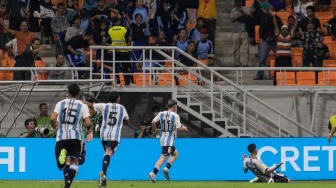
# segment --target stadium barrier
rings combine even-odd
[[[326,138],[246,138],[242,139],[236,138],[217,138],[215,139],[177,139],[175,147],[179,150],[180,155],[178,159],[172,166],[170,173],[172,180],[203,181],[224,181],[249,180],[255,177],[252,173],[244,174],[242,167],[242,155],[247,153],[247,145],[251,143],[256,143],[259,150],[259,157],[263,160],[266,165],[271,166],[281,162],[285,162],[279,170],[293,180],[333,180],[335,175],[334,152],[336,150],[335,141],[329,144]],[[54,152],[55,139],[32,139],[2,138],[0,144],[0,179],[21,180],[62,180],[63,176],[56,166],[56,160]],[[108,180],[148,180],[148,174],[153,168],[154,164],[160,155],[161,150],[158,139],[130,139],[124,138],[121,143],[116,153],[112,158],[108,172]],[[87,144],[87,153],[85,163],[79,167],[79,173],[75,180],[95,180],[98,176],[101,166],[103,155],[103,150],[99,139],[95,139]],[[161,169],[157,177],[158,181],[164,179]]]

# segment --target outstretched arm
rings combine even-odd
[[[281,163],[276,165],[276,166],[271,168],[267,168],[265,172],[269,174],[273,172],[280,167],[283,163],[282,161]]]

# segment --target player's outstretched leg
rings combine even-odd
[[[169,169],[166,167],[164,167],[163,172],[164,176],[166,179],[166,180],[170,181],[169,173]]]
[[[154,172],[150,172],[149,175],[150,180],[151,178],[152,183],[156,183],[156,176]]]

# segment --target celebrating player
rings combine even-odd
[[[103,118],[102,125],[100,131],[100,137],[105,152],[104,157],[102,163],[102,169],[99,173],[98,186],[100,187],[102,186],[107,187],[106,179],[107,181],[107,171],[110,161],[111,156],[115,153],[120,142],[121,128],[122,130],[123,123],[129,124],[128,120],[129,120],[128,114],[125,107],[119,104],[120,102],[120,97],[118,91],[114,91],[109,95],[110,103],[91,103],[85,102],[89,107],[93,107],[97,112],[102,114]]]
[[[274,167],[270,168],[265,165],[261,160],[257,158],[257,153],[258,151],[256,146],[257,145],[252,143],[248,145],[248,150],[250,153],[250,157],[247,157],[247,155],[243,155],[243,168],[245,173],[247,173],[249,169],[250,170],[258,177],[250,181],[251,183],[256,182],[261,182],[274,183],[272,182],[279,183],[289,183],[290,179],[285,176],[285,175],[275,171],[276,169],[280,167],[283,163],[278,164]]]
[[[162,165],[170,154],[173,155],[169,159],[164,168],[163,171],[165,178],[169,181],[170,179],[169,174],[169,170],[171,166],[178,156],[178,151],[174,146],[174,142],[176,135],[176,130],[184,130],[188,131],[187,127],[181,124],[179,115],[175,113],[177,109],[177,102],[173,99],[169,100],[167,105],[168,109],[167,111],[159,112],[157,116],[153,119],[152,123],[153,131],[157,131],[156,123],[160,121],[161,127],[160,142],[162,149],[161,155],[154,167],[153,171],[148,174],[153,183],[157,182],[156,181],[156,175]]]
[[[91,140],[93,136],[92,134],[90,116],[88,107],[78,99],[80,92],[80,87],[76,84],[70,84],[68,87],[68,98],[58,102],[55,107],[54,111],[50,118],[51,124],[55,130],[56,128],[57,130],[55,151],[56,153],[57,166],[61,169],[63,168],[65,184],[65,188],[69,188],[75,176],[78,169],[78,158],[81,152],[82,148],[82,132],[83,128],[82,125],[84,119],[84,125],[87,129],[88,132],[87,141]]]

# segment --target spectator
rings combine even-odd
[[[58,3],[57,5],[57,9],[55,17],[52,18],[51,23],[51,27],[53,32],[57,39],[56,52],[58,54],[63,52],[63,46],[65,43],[65,36],[67,28],[71,27],[70,26],[70,22],[69,21],[71,16],[74,12],[74,10],[68,9],[67,8],[67,13],[65,13],[65,4],[63,3]]]
[[[143,22],[147,21],[147,17],[149,17],[151,16],[147,14],[151,11],[149,9],[149,12],[145,6],[144,8],[144,5],[143,0],[135,0],[136,3],[135,4],[136,7],[132,15],[132,19],[133,23],[136,23],[136,16],[137,14],[141,14],[142,18],[142,22]],[[146,44],[147,46],[148,44],[150,32],[149,31],[149,27],[147,24],[144,32]]]
[[[153,120],[161,110],[159,106],[156,105],[152,107],[151,111],[151,115],[149,120],[148,121],[148,122],[152,122]],[[161,128],[160,122],[158,122],[157,121],[156,126],[158,130],[159,132]],[[156,134],[156,138],[160,137],[159,136],[159,134],[154,133]]]
[[[200,29],[201,37],[200,42],[199,40],[196,46],[196,48],[197,54],[199,59],[206,59],[208,55],[209,54],[213,54],[214,52],[213,43],[208,38],[208,29],[206,28],[202,28]]]
[[[142,120],[144,121],[141,121],[140,125],[140,129],[134,132],[134,138],[155,138],[155,132],[152,131],[152,128],[146,120]]]
[[[74,4],[74,0],[67,0],[66,9],[69,10],[74,11],[70,18],[70,25],[74,24],[73,23],[74,17],[79,15],[79,13],[77,9]],[[78,7],[79,7],[79,3],[78,0],[76,0],[77,6]]]
[[[215,55],[213,54],[209,54],[207,59],[208,61],[208,67],[214,67],[216,66],[215,61]],[[211,71],[206,70],[202,70],[201,72],[202,76],[211,81],[211,73],[212,75]],[[220,78],[216,77],[218,76],[213,75],[213,82],[215,82],[218,86],[220,83]]]
[[[277,49],[275,56],[275,67],[292,67],[292,56],[291,47],[292,35],[293,37],[298,23],[298,18],[297,18],[293,27],[290,31],[288,26],[284,25],[279,29],[277,20],[276,19],[275,15],[275,11],[270,11],[273,17],[273,21],[274,27],[275,28],[274,33],[276,37]],[[274,85],[276,85],[276,72],[278,71],[275,71],[274,81]]]
[[[181,29],[186,28],[186,27],[188,20],[188,15],[187,10],[185,7],[185,3],[184,5],[183,1],[177,1],[176,4],[175,9],[172,11],[171,16],[173,21],[172,32],[173,35],[177,35]]]
[[[98,7],[98,1],[96,0],[84,0],[83,10],[85,10],[87,18],[91,18],[93,13],[93,10]],[[90,29],[92,28],[91,23],[89,27]]]
[[[256,25],[260,25],[260,17],[259,17],[256,15],[254,15],[255,11],[256,11],[255,6],[255,4],[258,4],[258,7],[261,7],[261,10],[265,13],[267,13],[268,7],[271,5],[265,0],[260,0],[258,1],[254,1],[250,9],[250,13],[251,19],[249,22],[246,22],[246,25],[250,40],[250,44],[254,46],[255,44],[256,46],[255,37],[255,27]]]
[[[184,28],[180,30],[179,35],[180,36],[174,36],[173,46],[175,46],[182,50],[183,51],[187,51],[188,45],[187,34],[187,30]],[[174,51],[174,57],[176,60],[179,56],[181,54],[177,51]]]
[[[204,27],[205,21],[206,20],[202,17],[198,17],[200,18],[197,18],[197,23],[195,28],[190,29],[189,33],[188,34],[188,38],[190,41],[194,41],[195,43],[200,40],[201,36],[200,31],[200,29]]]
[[[82,35],[84,32],[83,28],[80,28],[81,22],[81,17],[79,16],[75,16],[73,20],[73,25],[66,30],[65,37],[65,42],[68,42],[71,38],[75,36]]]
[[[260,58],[259,67],[265,67],[266,65],[266,61],[271,50],[276,54],[277,46],[276,41],[276,37],[274,32],[275,28],[273,20],[273,16],[270,11],[274,11],[274,8],[271,4],[268,8],[267,13],[266,13],[260,9],[262,8],[258,5],[260,4],[255,3],[256,10],[255,15],[256,16],[261,20],[261,22],[259,30],[259,35],[262,40],[261,44],[260,53]],[[264,71],[258,71],[256,76],[253,80],[262,80],[264,76]],[[282,23],[281,19],[276,15],[274,15],[277,22],[277,26],[281,28],[283,24]]]
[[[302,20],[307,17],[306,7],[307,8],[309,6],[315,6],[315,5],[318,0],[316,0],[313,2],[308,2],[308,0],[293,0],[292,9],[294,12],[294,13],[298,15],[300,20]]]
[[[164,1],[163,4],[163,8],[161,14],[161,25],[162,23],[161,29],[159,33],[159,35],[162,30],[165,30],[166,38],[169,42],[171,42],[173,37],[172,34],[172,28],[173,24],[171,15],[171,11],[172,11],[170,7],[171,6],[169,2],[168,1]]]
[[[315,25],[314,30],[320,31],[321,29],[321,27],[320,20],[315,17],[314,14],[314,8],[313,6],[309,6],[306,8],[307,16],[307,17],[302,20],[301,19],[300,25],[301,23],[301,32],[307,32],[307,27],[308,23],[312,22]]]
[[[191,41],[190,41],[186,44],[188,44],[186,52],[188,54],[194,58],[196,59],[198,58],[197,54],[195,50],[196,49],[196,45],[195,42]],[[178,58],[178,62],[179,61],[183,64],[188,67],[193,67],[197,65],[192,60],[185,56],[181,54],[180,54]]]
[[[150,6],[148,6],[149,13],[144,23],[143,20],[141,13],[137,13],[135,16],[135,22],[134,24],[130,18],[129,17],[127,13],[126,16],[132,32],[132,46],[146,46],[146,39],[144,31],[146,28],[151,16]],[[140,50],[132,50],[132,60],[135,61],[141,61],[143,57],[143,52],[140,48]],[[135,62],[138,63],[140,62]]]
[[[330,35],[331,35],[332,32],[336,31],[336,8],[334,11],[334,17],[332,18],[327,22],[323,25],[323,27],[327,27],[328,28],[327,30],[327,34]]]
[[[108,46],[111,45],[111,39],[108,33],[108,31],[107,22],[104,20],[102,20],[99,28],[95,29],[93,37],[93,40],[96,45]],[[107,50],[102,50],[104,51],[103,60],[104,60],[103,71],[105,75],[104,76],[105,79],[109,79],[110,77],[110,75],[113,71],[113,64],[110,62],[105,62],[105,60],[109,60],[111,55],[109,51]],[[97,60],[102,59],[102,52],[101,50],[97,50],[96,53],[96,58]],[[101,68],[97,66],[95,62],[93,62],[94,64],[94,72],[101,72]]]
[[[48,79],[51,80],[65,80],[70,79],[72,78],[72,74],[70,70],[59,70],[56,68],[61,67],[65,68],[69,66],[65,63],[64,62],[64,56],[62,54],[58,54],[56,57],[56,63],[52,64],[51,64],[47,67],[55,67],[55,69],[53,70],[47,71],[48,75]]]
[[[287,21],[288,25],[287,25],[290,31],[293,27],[294,27],[295,23],[296,20],[294,16],[290,15],[287,19]],[[296,30],[298,30],[298,27],[296,27]],[[298,18],[298,15],[294,15],[297,16]]]
[[[232,37],[234,45],[233,48],[233,54],[235,66],[237,67],[241,66],[248,67],[249,57],[249,38],[248,34],[246,30],[246,24],[245,24],[250,15],[249,16],[249,11],[247,7],[242,7],[242,3],[241,0],[235,0],[235,8],[232,9],[230,15],[230,20],[233,24],[233,35]],[[241,57],[241,52],[243,53]]]
[[[28,1],[16,0],[8,0],[6,5],[6,9],[5,11],[8,16],[9,22],[9,29],[12,30],[16,30],[16,31],[21,29],[21,23],[24,21],[26,21],[28,14],[25,15],[25,16],[21,14],[21,10],[29,10],[30,7],[26,7],[28,6]]]
[[[49,133],[48,135],[45,135],[45,137],[55,137],[56,135],[56,133],[52,127],[50,121],[50,115],[48,115],[48,107],[46,103],[40,103],[39,107],[40,113],[41,114],[35,117],[34,118],[35,123],[36,121],[36,126],[40,128],[48,128],[50,132]]]
[[[46,49],[46,46],[45,45],[41,45],[40,47],[40,39],[36,38],[35,37],[32,41],[31,45],[27,46],[25,50],[15,58],[16,60],[14,67],[35,67],[35,60],[37,57],[38,52],[42,51],[42,50]],[[13,71],[13,80],[31,80],[31,71],[29,70],[25,71]]]
[[[27,121],[26,119],[24,123],[26,130],[27,128],[27,131],[20,133],[20,138],[41,138],[42,136],[41,134],[36,132],[35,130],[36,126],[35,125],[35,121],[32,119],[27,119]]]
[[[147,0],[145,4],[146,5],[150,8],[150,11],[148,11],[148,14],[150,14],[149,24],[149,28],[150,34],[154,36],[158,36],[159,28],[158,23],[158,19],[160,19],[161,14],[162,10],[160,10],[162,5],[161,1],[159,0],[150,0],[152,1]]]
[[[87,17],[87,14],[85,9],[82,9],[80,13],[82,19],[81,22],[80,28],[85,31],[87,31],[91,25],[90,21]]]
[[[294,47],[303,47],[303,44],[301,32],[297,29],[296,28],[294,35],[292,39],[291,46]]]
[[[131,62],[124,62],[126,61],[130,61],[131,58],[129,53],[128,50],[115,50],[115,57],[110,58],[113,60],[118,61],[118,63],[115,63],[114,70],[115,73],[120,72],[118,71],[121,64],[123,72],[124,73],[125,85],[130,86],[134,86],[136,85],[132,83],[132,75],[130,75],[131,66]],[[112,46],[127,46],[128,39],[129,35],[129,32],[125,27],[121,26],[121,22],[119,17],[113,17],[112,19],[113,27],[108,30],[108,34],[109,34],[112,41]],[[120,79],[118,74],[116,74],[116,82],[113,83],[117,85],[115,86],[120,86]],[[138,0],[141,1],[143,0]]]
[[[216,0],[209,0],[205,1],[200,1],[199,6],[198,12],[198,16],[203,17],[205,20],[205,27],[210,31],[209,36],[209,40],[212,41],[213,45],[214,46],[215,46],[215,42],[214,44],[215,39],[216,23],[217,17],[216,4]]]
[[[330,52],[327,45],[325,44],[323,44],[323,39],[322,41],[318,41],[317,46],[318,46],[317,48],[317,52],[318,50],[317,56],[319,60],[321,65],[323,65],[323,60],[329,59],[331,58],[330,56]]]
[[[28,23],[25,21],[22,22],[20,27],[20,31],[15,31],[10,29],[3,23],[3,19],[0,19],[0,23],[4,28],[4,29],[16,38],[17,38],[17,54],[20,55],[22,54],[25,49],[29,46],[35,36],[34,34],[28,31]]]
[[[309,22],[307,26],[307,32],[303,32],[302,34],[303,48],[303,66],[305,67],[309,67],[311,62],[314,67],[322,67],[322,65],[319,60],[317,54],[318,56],[318,42],[323,41],[323,38],[320,32],[319,32],[313,29],[315,28],[314,22]]]
[[[51,21],[52,19],[55,15],[53,8],[54,6],[51,1],[52,0],[41,0],[39,4],[35,11],[34,10],[33,16],[41,20],[41,27],[43,31],[44,37],[45,38],[41,38],[43,43],[47,44],[51,44],[50,43],[52,36]]]
[[[103,20],[108,23],[108,26],[112,25],[110,23],[111,16],[110,9],[105,6],[106,4],[105,0],[98,0],[98,7],[94,8],[92,11],[91,17],[90,18],[90,22],[94,23],[93,24],[94,29],[99,28],[100,26],[100,22]]]
[[[81,35],[75,36],[68,41],[65,46],[66,46],[65,54],[66,58],[70,64],[71,67],[87,67],[85,52],[81,49],[84,48],[84,50],[89,50],[89,44],[88,42],[92,39],[93,35],[94,34],[90,31],[86,31],[85,33]],[[79,79],[83,79],[85,75],[83,71],[78,71],[78,77]]]
[[[166,30],[160,30],[158,40],[156,46],[171,46],[171,44],[167,39],[167,34]],[[164,65],[164,61],[166,58],[159,54],[155,51],[153,51],[152,59],[158,61],[158,62],[153,64],[152,67],[159,67]],[[165,53],[170,54],[171,54],[171,51],[169,50],[163,50]]]

